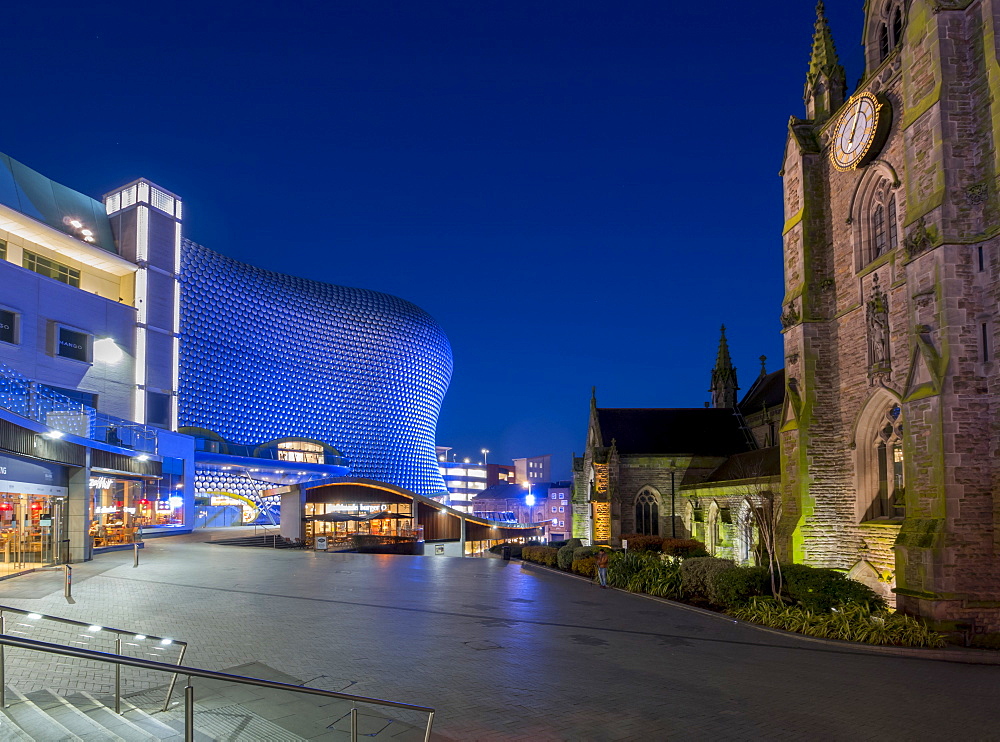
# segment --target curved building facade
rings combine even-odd
[[[236,261],[185,239],[181,246],[180,285],[180,331],[178,425],[207,429],[234,443],[254,446],[293,436],[326,442],[347,456],[352,476],[390,483],[423,495],[441,494],[445,489],[435,456],[435,431],[440,408],[452,374],[452,353],[445,333],[425,311],[399,298],[370,290],[343,287],[276,273]]]

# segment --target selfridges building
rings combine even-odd
[[[262,494],[278,486],[343,477],[387,483],[425,496],[446,492],[435,458],[434,438],[438,413],[453,370],[448,338],[429,315],[402,299],[372,291],[341,287],[261,270],[192,243],[183,235],[183,199],[142,178],[95,199],[56,182],[0,153],[0,375],[0,547],[15,553],[17,565],[88,559],[94,550],[119,546],[158,529],[169,532],[195,527],[213,498],[234,497],[260,511]]]

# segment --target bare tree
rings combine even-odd
[[[772,489],[777,485],[777,477],[765,471],[765,462],[758,456],[745,455],[745,459],[737,462],[737,491],[745,514],[740,520],[740,527],[749,547],[755,550],[755,558],[759,566],[763,566],[765,561],[769,571],[772,596],[780,602],[783,582],[778,554],[782,536],[782,502],[779,494]]]

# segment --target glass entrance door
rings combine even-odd
[[[62,517],[65,511],[63,498],[57,498],[45,495],[27,495],[15,493],[0,493],[0,545],[3,561],[0,565],[0,573],[7,574],[30,570],[42,566],[54,564],[58,557],[56,535],[62,531]]]

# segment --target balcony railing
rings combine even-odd
[[[157,429],[100,412],[66,396],[43,384],[30,380],[4,364],[0,363],[0,407],[65,433],[80,437],[142,452],[155,454],[157,449]]]
[[[300,464],[311,465],[323,465],[348,466],[349,462],[345,457],[327,452],[322,453],[322,461],[299,461],[282,458],[281,455],[290,453],[279,449],[275,445],[265,446],[259,446],[236,444],[225,441],[202,438],[196,438],[195,443],[196,452],[208,453],[238,457],[264,459],[283,462],[292,468]]]

